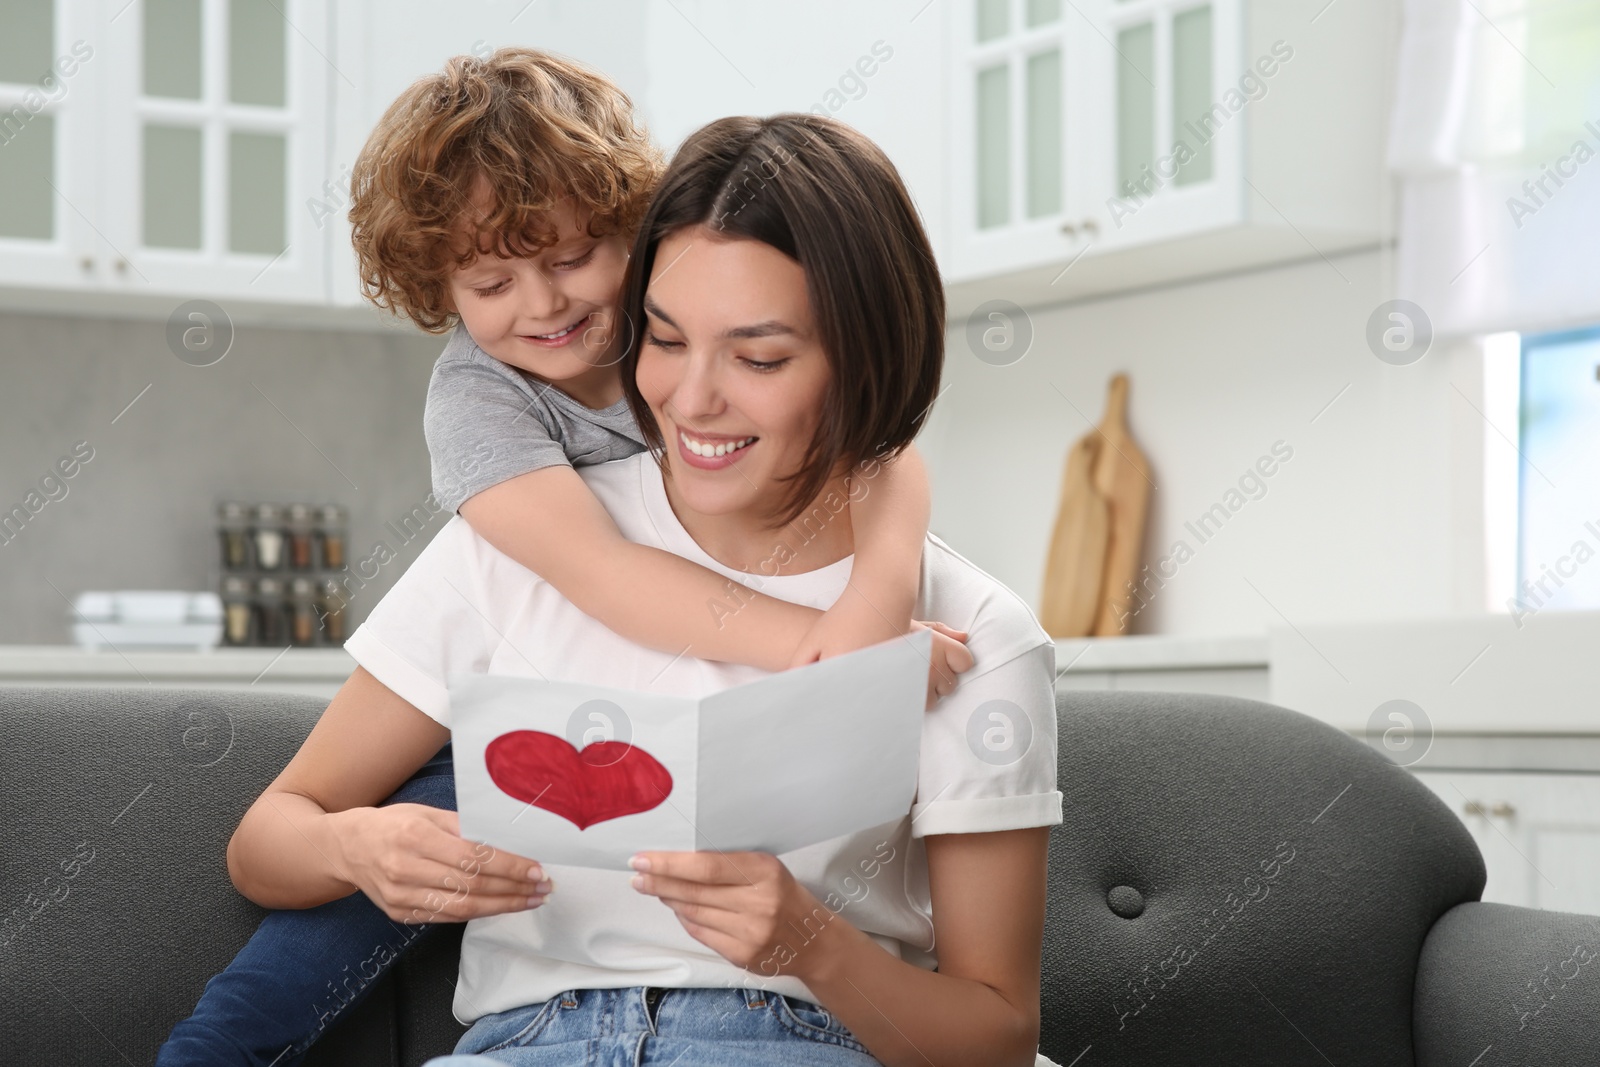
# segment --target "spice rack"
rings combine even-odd
[[[218,591],[222,602],[223,644],[236,647],[341,646],[345,639],[345,597],[337,579],[347,567],[347,510],[339,505],[225,502],[216,507],[221,568]]]

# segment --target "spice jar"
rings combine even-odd
[[[246,569],[249,564],[248,523],[248,512],[244,504],[236,502],[225,502],[218,505],[219,534],[222,552],[222,565],[225,570],[237,571]]]
[[[231,646],[246,646],[252,643],[252,605],[249,581],[243,577],[229,576],[222,580],[221,595],[223,606],[224,642]]]
[[[293,570],[305,571],[314,568],[313,549],[313,508],[304,504],[290,504],[287,510],[287,526],[286,531],[288,567]]]
[[[257,580],[255,614],[257,645],[276,647],[287,643],[287,605],[284,598],[283,582],[279,578],[263,577]]]
[[[282,519],[282,509],[276,504],[259,504],[255,509],[255,521],[252,533],[257,568],[263,570],[277,570],[282,566],[285,538]]]
[[[290,584],[289,609],[289,641],[295,646],[308,647],[316,644],[317,628],[317,616],[315,600],[315,586],[311,578],[295,577]]]
[[[322,568],[331,570],[342,569],[346,564],[346,533],[345,529],[346,519],[344,509],[336,505],[329,505],[321,508],[319,515],[320,522],[319,535],[322,547]]]
[[[317,603],[317,607],[325,637],[326,644],[342,645],[346,639],[345,626],[345,612],[346,602],[343,588],[336,579],[328,578],[321,582]]]

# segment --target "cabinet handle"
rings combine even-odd
[[[87,256],[83,256],[80,261],[81,269],[87,272],[93,271],[95,264],[93,257]]]
[[[1481,802],[1475,801],[1467,801],[1463,806],[1463,813],[1470,816],[1482,816],[1486,815],[1486,811],[1485,807]]]
[[[1500,801],[1493,804],[1490,810],[1490,815],[1499,818],[1513,818],[1516,813],[1514,806],[1504,801]]]
[[[1098,232],[1098,223],[1093,217],[1083,220],[1082,227],[1086,234],[1093,238]]]
[[[114,268],[118,274],[125,274],[128,269],[129,263],[124,259],[119,257],[115,261]]]
[[[1066,222],[1061,225],[1060,230],[1068,238],[1076,238],[1077,227],[1072,222]]]

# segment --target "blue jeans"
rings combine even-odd
[[[394,922],[362,892],[309,909],[272,911],[226,969],[208,981],[193,1014],[176,1026],[157,1054],[156,1067],[243,1065],[253,1067],[297,1067],[309,1047],[351,1006],[362,999],[388,967],[431,926]],[[456,804],[451,745],[447,745],[382,805],[414,802],[454,812]]]
[[[491,1067],[497,1063],[526,1067],[568,1067],[621,1064],[684,1067],[750,1067],[755,1064],[788,1067],[868,1067],[878,1064],[846,1027],[823,1008],[804,1000],[751,988],[631,988],[569,990],[546,1001],[482,1017],[460,1038],[454,1055],[431,1059],[423,1067]]]

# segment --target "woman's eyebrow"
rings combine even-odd
[[[780,335],[796,335],[797,331],[790,326],[778,320],[768,320],[760,323],[733,328],[724,332],[723,337],[729,339],[736,339],[759,338]]]
[[[643,307],[647,313],[661,320],[674,328],[678,328],[678,324],[667,314],[647,295],[643,298]]]
[[[782,335],[798,336],[798,331],[791,326],[779,320],[768,320],[755,324],[736,327],[726,330],[720,335],[721,339],[748,339]],[[646,295],[643,302],[644,309],[651,315],[660,319],[675,328],[679,328],[677,323]]]

